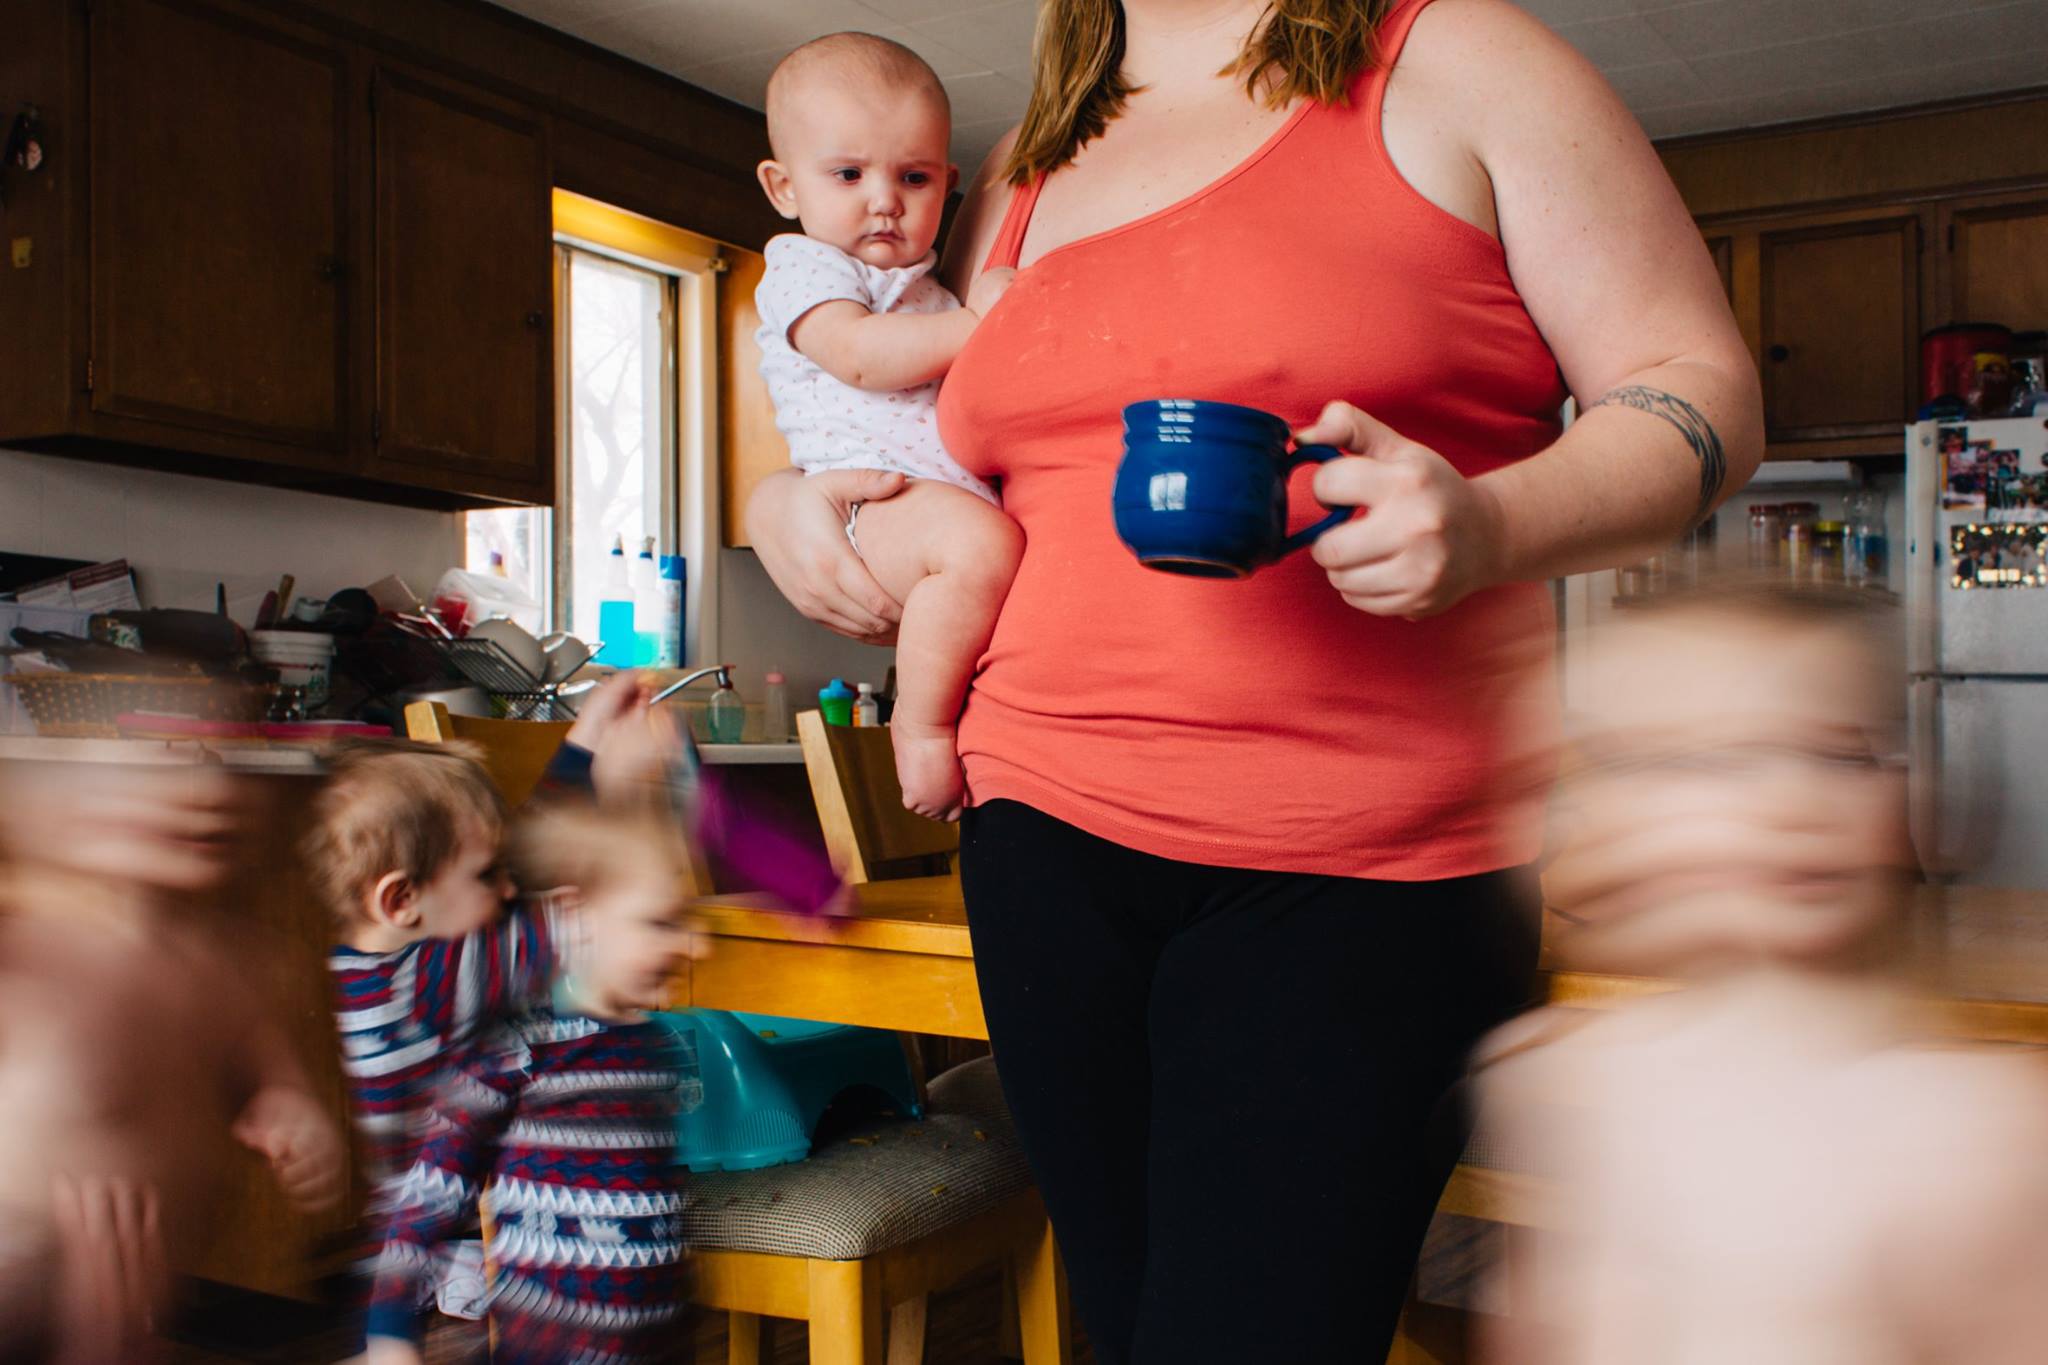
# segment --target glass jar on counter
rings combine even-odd
[[[1617,570],[1617,592],[1613,605],[1620,607],[1640,605],[1668,590],[1668,568],[1665,554],[1659,554]]]
[[[1784,575],[1795,581],[1808,581],[1813,575],[1813,547],[1814,529],[1819,513],[1818,504],[1811,502],[1793,502],[1780,505],[1783,526],[1784,553],[1779,565]]]
[[[1811,576],[1814,581],[1825,583],[1841,583],[1846,581],[1846,552],[1847,528],[1844,522],[1823,520],[1815,523],[1812,529],[1811,556]]]
[[[1753,504],[1749,507],[1748,566],[1753,573],[1763,574],[1772,572],[1781,565],[1784,549],[1784,520],[1782,506],[1775,504]]]
[[[1850,494],[1845,501],[1845,521],[1847,529],[1844,556],[1845,580],[1853,586],[1879,588],[1888,587],[1888,540],[1885,519],[1885,496],[1880,490],[1865,488]]]

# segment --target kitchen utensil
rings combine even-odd
[[[43,736],[114,738],[120,733],[116,718],[125,713],[152,713],[208,719],[254,721],[263,717],[265,689],[204,675],[162,676],[102,673],[13,673],[0,680],[10,684]]]
[[[488,641],[495,644],[516,664],[537,682],[545,677],[547,665],[541,642],[514,621],[500,617],[482,621],[471,626],[466,638],[477,641]]]
[[[591,648],[575,636],[562,632],[551,632],[540,640],[545,662],[544,677],[547,682],[564,682],[575,674],[591,656]]]
[[[274,623],[277,610],[278,600],[277,593],[273,590],[266,592],[257,612],[254,623],[254,629],[267,629]]]

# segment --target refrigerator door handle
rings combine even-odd
[[[1958,870],[1943,848],[1942,774],[1940,737],[1941,681],[1935,678],[1919,678],[1911,683],[1908,716],[1908,812],[1910,837],[1917,852],[1924,876],[1936,881]]]

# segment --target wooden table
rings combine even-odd
[[[842,918],[815,919],[771,908],[755,896],[714,897],[701,905],[700,956],[674,981],[669,1004],[743,1011],[962,1038],[986,1039],[959,879],[949,876],[868,883],[854,888],[854,913]]]

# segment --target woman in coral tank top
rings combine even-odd
[[[1746,480],[1762,450],[1758,383],[1700,238],[1641,131],[1597,73],[1540,23],[1498,0],[1045,0],[1031,107],[971,186],[949,250],[955,291],[989,267],[1019,270],[944,382],[940,428],[953,456],[999,485],[1028,548],[959,725],[969,795],[961,862],[984,1002],[1005,1088],[1050,1208],[1096,1357],[1108,1365],[1379,1360],[1461,1134],[1446,1100],[1473,1039],[1525,1002],[1534,960],[1533,823],[1509,773],[1509,694],[1551,647],[1547,578],[1624,561],[1669,542]],[[1261,407],[1348,453],[1296,485],[1294,525],[1321,515],[1315,501],[1359,510],[1313,548],[1238,582],[1181,578],[1142,569],[1116,538],[1110,510],[1124,404],[1167,396]],[[767,480],[748,516],[764,565],[801,610],[848,635],[886,640],[896,612],[846,545],[847,504],[891,495],[894,476],[843,473]],[[1583,415],[1565,432],[1557,416],[1568,395]]]

